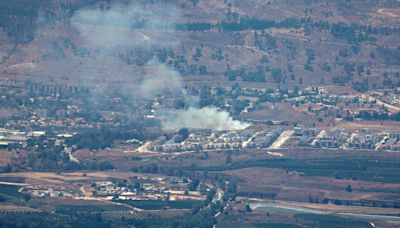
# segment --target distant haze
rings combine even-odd
[[[175,9],[166,7],[164,10],[169,13],[162,19],[157,13],[143,6],[131,4],[127,6],[117,5],[108,10],[90,9],[80,10],[75,13],[71,20],[75,28],[78,30],[85,41],[102,49],[124,48],[141,47],[147,47],[146,45],[156,42],[162,42],[164,38],[157,30],[169,30],[176,23],[176,19],[180,17],[179,11]],[[172,28],[171,33],[175,32]]]

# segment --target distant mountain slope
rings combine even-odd
[[[322,1],[296,0],[280,1],[276,0],[266,1],[215,1],[195,0],[113,1],[19,0],[14,1],[0,0],[0,25],[5,33],[0,33],[4,42],[0,43],[1,73],[5,76],[23,80],[60,80],[66,82],[89,82],[95,80],[99,83],[122,82],[138,76],[146,63],[155,58],[177,70],[183,77],[205,81],[210,84],[219,81],[265,83],[271,86],[293,86],[326,85],[334,84],[352,87],[358,91],[400,86],[399,68],[400,28],[399,24],[400,2],[395,0],[375,1]],[[127,40],[119,41],[122,45],[108,49],[89,42],[84,37],[86,33],[98,32],[95,37],[106,39],[119,34],[126,34]],[[138,5],[147,15],[133,11]],[[80,13],[86,16],[80,21],[74,21]],[[83,13],[96,12],[94,19]],[[156,22],[156,27],[144,27]],[[105,14],[110,17],[101,19]]]

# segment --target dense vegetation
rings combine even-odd
[[[40,24],[39,18],[40,14],[44,14],[44,19],[47,20],[46,23],[51,23],[64,17],[68,17],[72,16],[73,12],[82,7],[95,3],[97,0],[89,0],[67,3],[63,3],[59,5],[64,11],[63,15],[59,12],[57,15],[53,12],[54,8],[54,1],[48,0],[15,0],[11,1],[7,0],[0,0],[0,25],[6,32],[11,39],[17,44],[29,42],[33,40],[37,28]]]
[[[17,191],[21,188],[17,186],[7,185],[0,184],[0,196],[4,201],[8,199],[17,198],[21,199],[21,198],[25,197],[23,196],[25,195]]]
[[[50,0],[32,0],[28,1],[20,0],[11,1],[5,0],[0,0],[0,26],[4,28],[8,35],[14,39],[17,43],[21,43],[31,41],[33,38],[38,15],[40,9],[46,5],[50,4]]]
[[[128,208],[123,206],[115,205],[74,205],[70,204],[72,205],[57,205],[56,207],[56,211],[60,213],[64,213],[68,211],[87,212],[94,212],[113,211],[120,211],[131,210]]]
[[[83,214],[70,211],[70,212],[63,214],[59,214],[43,212],[39,213],[20,213],[0,214],[0,226],[5,227],[42,227],[46,228],[61,227],[97,227],[99,228],[112,227],[112,224],[117,225],[123,225],[117,221],[104,221],[100,214],[93,214],[87,213]]]
[[[31,213],[12,213],[4,214],[0,213],[0,226],[5,227],[100,227],[124,227],[131,226],[143,228],[146,227],[195,227],[208,228],[215,224],[215,220],[212,214],[214,209],[210,208],[197,211],[192,213],[188,213],[185,217],[177,217],[172,219],[168,219],[157,216],[146,216],[143,218],[139,217],[134,219],[118,219],[106,218],[102,216],[101,211],[88,211],[84,212],[80,211],[63,209],[54,213],[41,212]]]
[[[117,200],[116,202],[128,204],[132,206],[146,210],[158,210],[166,208],[177,209],[190,209],[194,207],[198,207],[203,205],[202,201],[191,200],[171,201],[151,200]]]
[[[389,121],[387,120],[396,121],[400,121],[400,112],[395,113],[393,114],[385,113],[381,113],[374,111],[368,111],[362,110],[364,111],[360,111],[355,117],[355,118],[359,118],[363,120],[374,121]]]

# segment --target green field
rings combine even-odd
[[[151,200],[119,200],[115,202],[128,204],[132,206],[146,210],[159,210],[164,208],[181,209],[190,209],[194,206],[199,206],[204,205],[202,201],[191,200],[171,201]]]
[[[0,177],[0,181],[5,182],[23,183],[25,182],[25,178],[21,177]]]
[[[7,199],[12,198],[23,198],[24,196],[24,194],[17,191],[21,188],[19,186],[5,185],[0,184],[0,196],[1,196]]]
[[[89,212],[94,212],[113,211],[127,211],[131,209],[129,208],[124,206],[114,205],[74,205],[70,204],[72,205],[57,205],[56,207],[56,211],[62,212],[63,211],[70,211]]]

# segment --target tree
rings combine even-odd
[[[202,195],[206,195],[207,193],[207,186],[203,183],[201,183],[199,187],[200,192]]]
[[[252,212],[252,210],[249,204],[246,204],[245,209],[246,212]]]
[[[0,169],[0,173],[3,172],[4,173],[8,173],[12,171],[12,166],[8,164],[8,165]]]
[[[352,192],[352,188],[351,185],[347,185],[346,190],[348,192]]]
[[[193,54],[192,58],[194,59],[192,60],[198,61],[199,61],[199,60],[202,55],[201,49],[200,48],[196,48],[195,50],[195,54]]]
[[[191,191],[195,191],[197,187],[198,186],[200,181],[197,179],[193,179],[188,185],[188,190]]]
[[[23,197],[25,201],[29,201],[31,199],[31,195],[29,194],[24,194]]]
[[[189,134],[189,129],[187,128],[183,128],[179,130],[178,133],[182,138],[183,139],[182,141],[188,138]]]
[[[284,81],[284,78],[282,72],[280,68],[272,68],[271,71],[272,78],[275,83],[280,83]]]
[[[202,75],[207,75],[208,74],[207,69],[208,68],[204,65],[200,65],[199,68],[199,74]]]
[[[141,186],[140,182],[136,181],[135,183],[134,181],[133,188],[138,190],[142,187]]]

